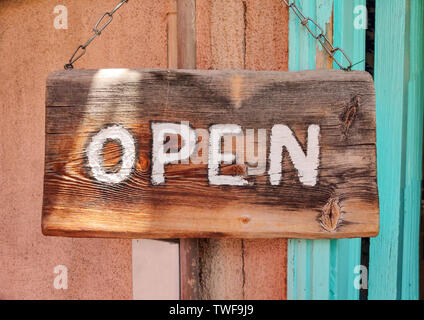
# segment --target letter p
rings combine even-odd
[[[165,182],[164,171],[165,173],[165,164],[174,163],[179,161],[188,160],[194,151],[196,146],[197,139],[195,130],[192,129],[187,122],[181,122],[180,124],[172,123],[151,123],[153,144],[152,151],[152,176],[151,178],[152,184],[157,185],[161,184]],[[177,152],[173,152],[167,153],[165,149],[165,137],[169,135],[180,135],[182,140],[182,148]]]

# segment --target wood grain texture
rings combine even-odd
[[[357,236],[375,236],[378,231],[378,199],[376,183],[375,146],[375,111],[373,83],[368,74],[362,72],[322,71],[291,73],[281,72],[133,70],[77,70],[68,72],[60,71],[51,74],[47,82],[46,112],[46,162],[44,192],[43,233],[51,235],[119,237],[184,238],[198,237],[249,238],[295,237],[314,238],[347,238]],[[166,167],[166,183],[158,186],[151,185],[151,134],[150,121],[189,122],[195,128],[208,128],[215,123],[234,123],[246,128],[264,128],[270,130],[274,124],[286,124],[291,128],[302,146],[306,145],[306,125],[312,123],[321,125],[319,183],[314,187],[307,187],[301,184],[289,156],[284,157],[282,179],[280,186],[271,186],[267,174],[256,177],[244,177],[253,183],[247,187],[217,186],[208,184],[207,165],[170,165]],[[135,170],[129,179],[119,184],[111,185],[95,181],[90,175],[86,161],[85,147],[92,136],[109,123],[118,123],[129,129],[137,139],[138,159]],[[339,197],[339,203],[342,213],[342,223],[335,231],[329,232],[321,226],[320,218],[327,203],[335,197]],[[358,110],[348,135],[342,134],[346,129],[346,113],[354,107]],[[232,82],[242,83],[239,94],[235,99]]]

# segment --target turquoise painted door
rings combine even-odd
[[[419,233],[423,132],[423,29],[423,15],[424,5],[422,0],[376,0],[375,63],[375,78],[377,102],[377,134],[378,178],[380,198],[381,231],[379,237],[371,240],[369,267],[369,299],[418,299]],[[361,239],[345,240],[299,240],[289,240],[288,255],[288,299],[359,299],[359,290],[353,285],[361,262]],[[320,26],[325,27],[328,36],[333,35],[334,46],[342,47],[354,63],[359,62],[353,69],[364,70],[366,31],[354,24],[367,0],[299,0],[295,2],[305,15],[317,21]],[[304,70],[324,67],[321,47],[299,22],[295,14],[290,12],[289,70]]]
[[[423,120],[423,65],[424,61],[423,40],[423,0],[376,0],[375,78],[377,105],[377,132],[378,180],[380,193],[381,229],[380,236],[371,240],[370,252],[369,289],[369,299],[419,299],[419,238],[422,170]]]

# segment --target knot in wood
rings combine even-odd
[[[341,209],[339,203],[339,198],[335,197],[337,198],[330,198],[326,205],[323,208],[320,220],[322,228],[328,232],[333,232],[337,229],[341,222]]]

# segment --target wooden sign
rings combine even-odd
[[[241,238],[344,238],[377,236],[379,228],[379,213],[376,174],[376,135],[374,86],[370,74],[358,71],[347,72],[334,70],[298,72],[190,71],[109,69],[60,71],[52,72],[47,81],[46,110],[46,150],[42,230],[45,235],[84,237],[154,238],[220,237]]]

